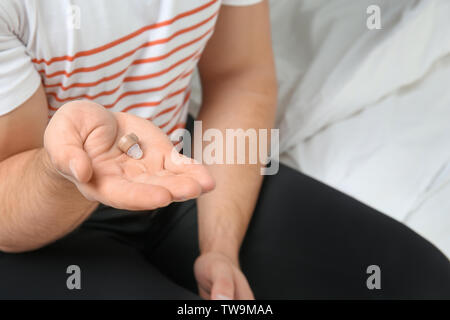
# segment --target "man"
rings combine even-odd
[[[281,165],[279,175],[267,178],[258,197],[262,182],[261,164],[233,164],[204,166],[177,162],[171,156],[172,144],[168,138],[176,129],[186,125],[190,78],[198,60],[203,90],[203,105],[197,120],[202,120],[203,130],[214,128],[224,132],[226,128],[263,129],[273,126],[276,103],[276,85],[267,2],[256,0],[189,0],[73,1],[71,6],[59,0],[44,1],[9,0],[0,2],[0,204],[0,298],[191,298],[220,299],[286,298],[448,297],[450,282],[449,261],[430,244],[403,226],[349,198]],[[139,160],[129,158],[117,148],[118,139],[132,132],[138,136],[145,157]],[[380,292],[366,287],[367,268],[374,264],[382,267],[384,288]],[[75,264],[81,271],[81,282],[71,286],[67,277]]]

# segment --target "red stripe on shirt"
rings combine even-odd
[[[182,122],[177,124],[169,130],[166,134],[169,135],[175,131],[176,129],[185,128],[185,122]]]
[[[47,92],[47,95],[52,96],[56,101],[61,102],[65,102],[73,100],[82,99],[87,99],[94,100],[100,97],[110,95],[116,92],[123,86],[121,82],[116,88],[109,90],[100,92],[94,95],[82,94],[83,95],[73,96],[62,98],[58,97],[57,92]],[[166,88],[184,75],[182,72],[166,83],[158,87],[155,87],[144,90],[143,89],[141,93],[149,92],[153,92],[162,90]],[[124,80],[123,82],[137,81],[141,81],[149,79],[153,76],[157,76],[161,75],[150,74],[140,77],[147,77],[144,79],[130,79],[126,81]],[[139,92],[137,91],[128,91],[131,92]],[[163,73],[167,73],[167,71]],[[125,92],[125,94],[129,92]]]
[[[38,72],[43,73],[46,78],[51,78],[59,75],[63,75],[68,78],[75,74],[83,72],[83,73],[92,72],[96,71],[100,69],[111,65],[128,57],[132,55],[137,51],[145,47],[149,47],[154,45],[166,43],[170,41],[179,35],[193,30],[205,24],[214,18],[219,12],[215,12],[214,14],[205,20],[197,24],[187,28],[181,30],[166,38],[148,42],[132,50],[110,60],[100,64],[94,66],[88,67],[84,67],[76,69],[70,72],[64,70],[56,71],[52,73],[48,74],[43,70],[38,70]]]
[[[90,82],[78,83],[74,83],[66,87],[61,82],[53,84],[45,84],[44,82],[44,87],[47,88],[60,87],[64,91],[68,90],[75,87],[92,87],[104,82],[112,80],[120,76],[126,72],[129,67],[128,67],[123,70],[117,73],[110,76],[104,77],[96,81]],[[139,59],[132,62],[131,65],[143,64],[163,60],[182,49],[183,49],[199,41],[205,37],[214,30],[215,27],[211,28],[205,33],[199,37],[180,46],[163,55],[149,58],[145,59]]]
[[[212,0],[206,4],[189,11],[180,14],[171,19],[147,26],[144,27],[134,32],[116,40],[104,45],[90,50],[82,51],[78,52],[71,56],[67,55],[63,56],[55,57],[48,60],[44,59],[33,59],[32,62],[40,64],[41,63],[45,63],[46,65],[50,65],[55,62],[67,60],[68,61],[72,61],[80,57],[92,55],[106,50],[118,45],[139,35],[149,30],[154,29],[161,27],[170,25],[176,21],[194,14],[200,12],[205,9],[209,7],[219,0]]]
[[[186,95],[182,103],[178,106],[176,111],[174,112],[169,120],[159,126],[159,128],[163,129],[165,127],[177,116],[184,107],[188,101],[190,97],[191,92],[189,89],[189,91]],[[152,120],[154,120],[153,118]]]

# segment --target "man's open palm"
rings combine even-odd
[[[81,193],[90,200],[95,200],[113,207],[131,210],[146,210],[165,206],[172,202],[194,198],[214,188],[214,181],[205,167],[192,161],[174,161],[172,144],[164,132],[147,120],[125,113],[114,113],[97,104],[86,101],[77,101],[66,104],[55,113],[45,132],[44,143],[54,166],[58,171],[76,184]],[[144,154],[140,160],[131,159],[117,147],[118,140],[123,136],[133,132],[139,137],[139,143]]]

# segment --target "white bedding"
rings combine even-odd
[[[279,109],[276,122],[280,130],[280,150],[283,162],[316,178],[403,222],[428,239],[450,257],[450,9],[450,0],[271,0],[272,31],[279,83]],[[366,26],[366,7],[375,4],[381,8],[382,30],[369,30]],[[200,90],[197,82],[193,91],[193,109],[200,104]]]

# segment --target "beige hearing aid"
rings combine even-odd
[[[118,145],[119,149],[130,157],[137,160],[143,157],[143,152],[139,144],[139,139],[136,134],[132,133],[125,135],[119,140]]]

